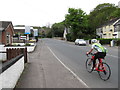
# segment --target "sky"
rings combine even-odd
[[[12,24],[15,25],[19,25],[36,26],[49,26],[55,23],[62,22],[64,19],[65,21],[65,16],[68,12],[68,8],[72,8],[79,9],[79,8],[81,9],[88,14],[94,9],[97,5],[105,3],[111,3],[117,5],[120,0],[0,0],[0,21],[12,21]]]

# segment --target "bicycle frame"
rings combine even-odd
[[[96,71],[100,71],[102,72],[106,70],[106,68],[103,66],[103,64],[102,64],[102,58],[98,58],[99,61],[99,63],[96,64],[95,69]],[[91,60],[94,60],[94,54],[93,53],[90,54],[92,55]],[[102,69],[99,69],[99,68],[102,68]],[[99,67],[99,68],[98,68]]]
[[[96,56],[92,53],[90,53],[91,57],[86,60],[86,68],[89,73],[92,73],[90,72],[94,71],[94,69],[95,67],[95,72],[96,71],[97,71],[101,79],[105,81],[109,79],[111,74],[111,70],[109,65],[105,62],[102,61],[105,59],[101,58],[98,58],[98,62],[95,63],[95,66],[93,69],[93,67],[94,62],[93,64],[94,56]],[[89,56],[87,53],[86,55],[89,57]]]
[[[99,60],[99,63],[96,64],[97,68],[96,66],[95,68],[96,71],[101,71],[102,72],[106,70],[107,69],[103,66],[102,62],[102,58],[97,59]],[[103,69],[98,69],[101,68]],[[98,64],[98,65],[97,66],[97,64]]]

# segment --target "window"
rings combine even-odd
[[[116,25],[118,26],[115,26],[115,32],[120,31],[120,25]]]
[[[112,29],[109,30],[112,32]]]
[[[0,45],[2,42],[2,32],[0,30]]]

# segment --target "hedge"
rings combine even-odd
[[[105,44],[110,44],[112,40],[114,40],[114,45],[116,46],[120,45],[120,39],[114,39],[115,38],[111,39],[106,39],[100,38],[96,40],[100,40],[99,41],[102,45]]]

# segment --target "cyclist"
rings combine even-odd
[[[86,53],[88,55],[89,54],[94,50],[98,51],[95,53],[94,52],[94,57],[93,55],[91,62],[93,59],[93,70],[94,68],[96,63],[96,59],[103,58],[106,56],[106,52],[107,52],[106,48],[104,47],[99,43],[98,43],[97,39],[93,39],[91,40],[92,46],[92,47],[90,51]],[[89,64],[90,66],[90,63]]]

